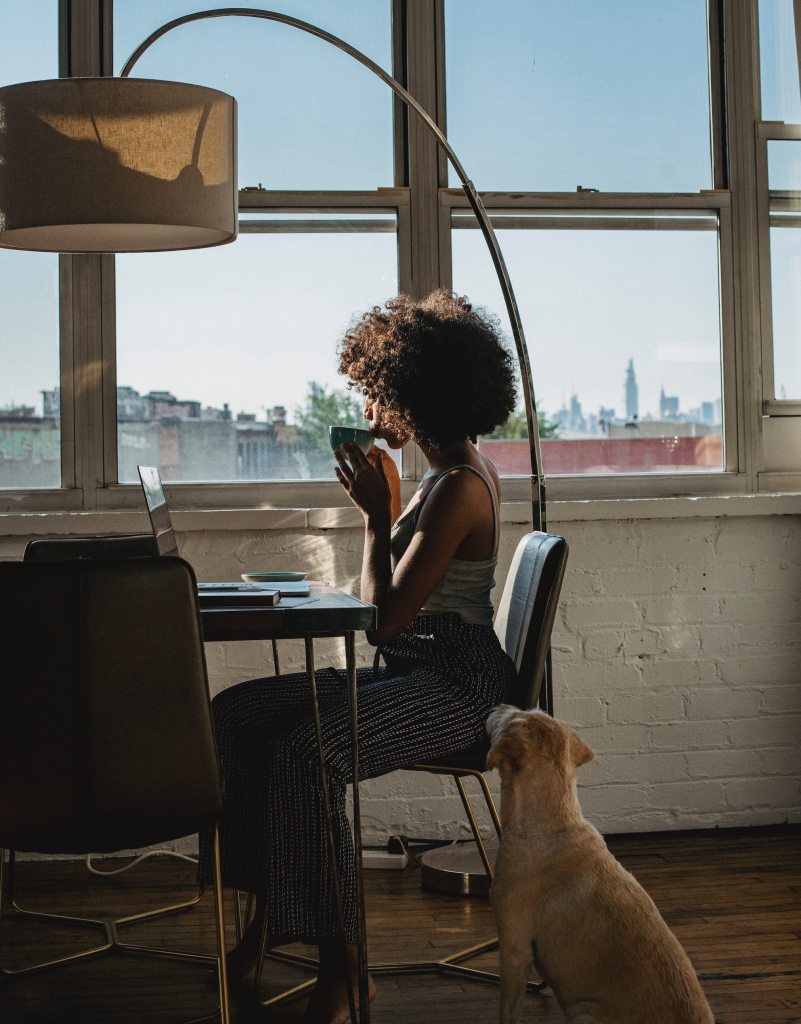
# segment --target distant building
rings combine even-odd
[[[638,387],[633,363],[633,359],[630,359],[627,367],[624,387],[626,416],[627,420],[637,420],[639,415],[638,392]]]
[[[679,396],[669,396],[665,394],[664,387],[662,387],[660,393],[660,402],[659,406],[660,412],[660,418],[664,420],[672,420],[678,418],[679,412]]]

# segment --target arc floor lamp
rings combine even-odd
[[[440,127],[396,79],[355,47],[323,29],[280,12],[236,7],[200,11],[169,21],[149,35],[128,58],[118,78],[68,78],[0,87],[0,247],[68,253],[99,253],[161,251],[212,246],[234,241],[237,235],[236,100],[221,92],[196,85],[129,78],[138,59],[163,35],[190,22],[223,17],[246,17],[278,22],[317,37],[352,57],[384,82],[425,124],[449,158],[480,226],[500,284],[515,345],[529,437],[532,527],[536,530],[546,530],[546,506],[536,405],[527,346],[515,295],[493,226],[475,187]],[[543,683],[545,709],[553,710],[550,671]]]
[[[475,187],[440,127],[397,80],[355,47],[323,29],[280,12],[236,7],[199,11],[169,21],[149,35],[128,58],[118,78],[55,79],[0,88],[0,156],[0,247],[75,253],[163,251],[223,244],[236,238],[237,195],[236,174],[236,103],[227,94],[196,85],[128,78],[138,60],[158,39],[182,25],[213,18],[246,17],[278,22],[320,38],[355,59],[383,81],[423,121],[447,155],[460,180],[486,242],[501,287],[517,355],[530,445],[532,522],[535,530],[546,528],[545,491],[530,362],[518,306],[497,237]]]

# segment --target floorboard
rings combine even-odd
[[[801,1024],[801,827],[786,827],[612,837],[607,842],[648,891],[690,955],[719,1024]],[[15,979],[0,981],[0,1023],[18,1024],[165,1024],[209,1013],[214,1007],[213,977],[206,966],[115,954]],[[493,936],[493,919],[487,901],[422,894],[417,866],[401,871],[367,871],[370,954],[372,960],[426,960]],[[37,910],[116,917],[179,899],[191,893],[192,869],[187,864],[159,857],[115,879],[96,878],[74,861],[24,862],[18,868],[17,889],[20,901]],[[497,988],[455,976],[381,976],[371,1019],[377,1024],[461,1024],[497,1020]],[[2,961],[7,967],[75,950],[98,933],[3,916]],[[206,896],[197,908],[125,929],[130,941],[213,952],[212,905]],[[299,1020],[304,1005],[302,997],[269,1011],[254,1006],[247,994],[234,1000],[234,1024],[289,1024]],[[551,993],[526,996],[521,1019],[526,1024],[556,1024],[564,1019]],[[275,993],[310,976],[302,968],[270,961],[265,972],[265,993]],[[497,964],[493,954],[471,961],[471,966],[492,971]]]

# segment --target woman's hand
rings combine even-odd
[[[341,447],[347,456],[347,460],[339,448],[334,453],[337,463],[335,470],[337,477],[353,503],[362,513],[366,520],[389,524],[391,513],[391,490],[384,472],[383,461],[380,457],[374,465],[356,444],[344,443]]]
[[[374,446],[367,455],[368,460],[375,468],[379,462],[390,490],[391,501],[390,506],[390,521],[393,525],[401,514],[401,486],[400,475],[396,464],[389,454],[381,448]]]

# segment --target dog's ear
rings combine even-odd
[[[500,771],[504,766],[508,764],[514,767],[515,759],[510,749],[510,743],[508,737],[502,735],[492,746],[487,756],[486,765],[487,770],[491,770],[496,768]]]
[[[498,735],[489,752],[486,764],[487,769],[497,768],[501,770],[507,765],[513,772],[521,767],[522,750],[525,745],[525,719],[511,719]]]
[[[571,762],[577,768],[593,760],[595,756],[594,752],[576,733],[571,730],[570,732],[568,749]]]
[[[501,744],[497,743],[490,748],[486,761],[486,770],[491,770],[500,767],[503,757],[501,750],[499,748]]]

